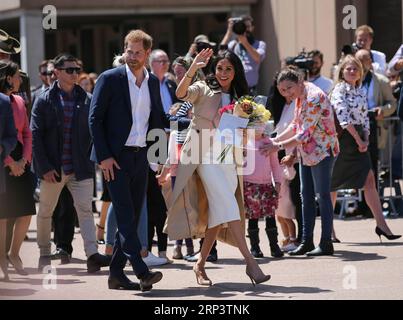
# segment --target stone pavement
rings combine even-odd
[[[319,257],[315,258],[287,256],[283,259],[263,258],[259,262],[264,272],[272,275],[272,279],[266,283],[253,287],[245,273],[245,266],[237,249],[221,243],[218,246],[219,259],[217,263],[206,263],[206,272],[215,284],[209,288],[198,287],[192,269],[193,264],[182,260],[177,260],[172,264],[154,269],[163,272],[164,277],[150,292],[124,291],[108,290],[107,285],[108,270],[104,269],[96,274],[87,274],[86,265],[81,236],[76,232],[72,264],[60,265],[60,261],[53,261],[53,274],[41,274],[37,272],[38,250],[36,243],[35,219],[32,220],[28,241],[24,242],[21,255],[30,276],[20,276],[10,267],[10,283],[0,282],[0,299],[56,299],[69,300],[73,299],[94,300],[108,299],[119,300],[164,299],[181,300],[192,299],[225,300],[272,299],[276,300],[303,299],[311,300],[326,299],[403,299],[403,238],[393,242],[385,239],[381,245],[374,231],[376,222],[372,219],[362,220],[335,220],[335,226],[338,236],[342,243],[335,245],[335,255],[331,257]],[[393,233],[403,234],[403,219],[388,220]],[[264,225],[261,221],[260,230],[262,249],[266,255],[269,251],[268,242],[264,234]],[[316,242],[319,236],[321,222],[317,219]],[[171,255],[173,246],[171,241],[167,252]],[[127,273],[133,277],[128,266]],[[105,248],[100,245],[100,253]],[[198,248],[197,240],[194,247]],[[155,254],[157,249],[153,248]]]

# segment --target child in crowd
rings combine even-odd
[[[275,214],[277,218],[284,236],[284,240],[282,242],[281,250],[285,252],[293,251],[297,248],[299,244],[297,240],[296,233],[296,227],[293,220],[296,218],[296,213],[295,206],[292,201],[291,196],[290,182],[295,178],[296,172],[293,167],[282,166],[283,170],[283,178],[281,183],[280,194],[279,193],[280,200]]]
[[[248,224],[248,232],[251,245],[251,252],[254,257],[259,258],[264,257],[259,246],[259,233],[258,222],[260,218],[265,218],[266,226],[265,230],[269,240],[272,257],[282,257],[283,253],[277,243],[277,230],[275,218],[275,211],[278,205],[278,196],[280,189],[282,178],[282,173],[278,158],[277,153],[273,153],[268,156],[260,152],[260,146],[269,141],[269,137],[265,135],[265,123],[255,127],[255,139],[249,140],[246,146],[247,159],[254,159],[254,167],[250,174],[245,172],[244,181],[244,197],[246,216],[249,219]],[[250,162],[248,166],[250,170]]]

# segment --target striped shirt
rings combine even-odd
[[[187,102],[183,102],[176,114],[177,117],[187,117],[188,115],[189,110],[193,108],[193,105],[189,102],[185,101]],[[178,131],[176,139],[176,143],[181,145],[184,143],[189,130],[188,128],[181,131]]]
[[[74,172],[72,154],[72,125],[73,121],[74,109],[77,103],[74,95],[69,96],[68,94],[61,90],[60,91],[60,100],[64,115],[63,128],[63,141],[62,164],[63,172],[67,175],[73,174]]]

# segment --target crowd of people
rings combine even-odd
[[[150,271],[150,267],[167,264],[179,259],[195,262],[193,269],[197,284],[210,287],[214,282],[207,275],[205,264],[218,260],[217,239],[237,247],[246,264],[245,272],[254,285],[268,281],[272,277],[256,262],[266,254],[260,248],[259,220],[264,220],[271,256],[276,258],[305,255],[312,256],[334,255],[334,243],[338,241],[333,223],[337,191],[343,189],[363,189],[366,202],[376,222],[375,233],[390,240],[401,238],[391,231],[383,215],[379,192],[376,185],[379,149],[383,148],[384,118],[401,112],[397,102],[399,81],[396,77],[403,72],[403,44],[387,66],[385,54],[371,48],[375,32],[368,25],[356,29],[356,45],[360,50],[342,56],[334,71],[334,81],[321,75],[324,58],[319,50],[311,51],[312,66],[302,70],[286,62],[276,76],[272,87],[263,93],[258,92],[260,66],[266,55],[266,43],[255,38],[252,17],[243,16],[243,32],[235,29],[237,20],[229,19],[227,32],[218,47],[204,35],[196,36],[187,53],[171,61],[165,50],[153,49],[153,38],[142,30],[132,30],[125,36],[123,53],[115,58],[111,68],[99,75],[83,73],[86,65],[68,52],[40,63],[38,69],[42,85],[29,92],[29,79],[10,58],[21,50],[17,40],[0,29],[0,222],[0,280],[9,280],[8,267],[9,262],[18,274],[28,275],[19,254],[33,215],[37,214],[38,267],[40,271],[58,258],[65,265],[72,259],[74,228],[79,226],[87,259],[87,272],[94,273],[109,266],[108,288],[148,291],[164,277],[161,271]],[[241,148],[233,148],[223,163],[211,161],[224,149],[215,150],[222,107],[232,105],[242,97],[268,94],[266,107],[271,113],[274,130],[270,133],[268,123],[262,122],[245,131]],[[97,171],[102,172],[101,213],[97,224],[94,219]],[[319,213],[321,220],[321,235],[319,244],[314,245],[314,226]],[[128,260],[140,283],[133,282],[124,272]],[[253,172],[244,173],[245,162],[238,159],[254,159]],[[175,240],[172,256],[167,253],[168,240]],[[158,255],[152,254],[155,233]],[[200,249],[196,250],[192,239],[200,239]],[[279,245],[278,223],[284,237]],[[99,253],[99,245],[105,245],[104,253]],[[181,251],[185,242],[186,252]],[[52,240],[56,249],[52,252]]]

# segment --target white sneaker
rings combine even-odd
[[[166,252],[167,251],[162,251],[160,252],[159,253],[159,258],[165,258],[169,264],[173,263],[173,260],[171,260],[167,257]]]
[[[295,241],[290,241],[288,244],[282,247],[282,251],[287,252],[293,251],[297,249],[298,247],[298,246]]]
[[[167,259],[165,258],[161,258],[154,255],[149,251],[147,257],[142,258],[144,262],[148,267],[155,266],[164,265],[168,263]]]

